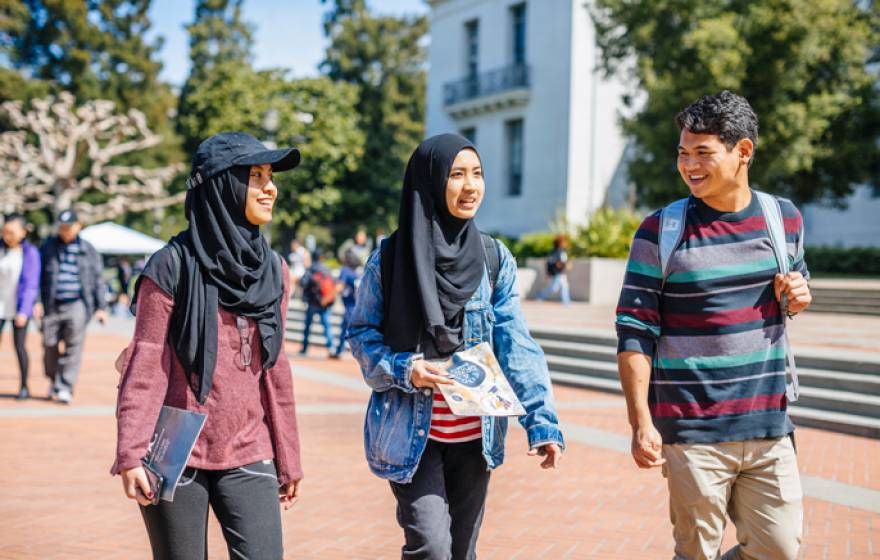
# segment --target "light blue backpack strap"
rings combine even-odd
[[[682,240],[686,222],[686,214],[689,198],[683,198],[668,205],[661,210],[658,237],[662,281],[664,286],[668,273],[668,267],[672,255]]]
[[[758,198],[767,227],[771,243],[780,273],[786,275],[790,270],[782,212],[777,198],[767,193],[753,191]],[[780,311],[782,315],[783,327],[783,340],[786,357],[787,369],[791,376],[791,382],[787,384],[786,393],[789,403],[797,400],[799,396],[799,386],[795,362],[789,339],[786,324],[788,303],[785,294],[780,300]]]

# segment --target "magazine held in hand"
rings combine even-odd
[[[185,469],[191,453],[207,418],[205,414],[163,405],[148,449],[147,454],[142,460],[154,496],[153,501],[154,505],[160,499],[171,502],[178,482]]]
[[[437,384],[453,414],[461,416],[517,416],[524,415],[525,411],[506,378],[489,344],[484,342],[476,346],[455,354],[448,360],[440,362],[431,362],[446,369],[454,384]]]

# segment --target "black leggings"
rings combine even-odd
[[[219,520],[231,559],[274,560],[283,558],[279,489],[274,462],[260,462],[225,470],[202,470],[187,468],[178,484],[172,502],[160,501],[158,505],[141,507],[151,546],[154,560],[203,560],[208,558],[207,545],[207,521],[209,503]]]
[[[29,360],[25,345],[29,319],[23,327],[16,327],[13,320],[9,320],[12,325],[14,346],[18,361],[20,370],[21,388],[27,387],[27,383],[29,364]],[[0,318],[0,332],[1,334],[7,320],[1,319]]]

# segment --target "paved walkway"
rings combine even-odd
[[[117,378],[111,363],[128,338],[101,328],[89,334],[81,378],[73,406],[66,407],[35,399],[20,404],[10,398],[18,383],[8,330],[2,336],[0,356],[0,559],[148,559],[146,536],[136,507],[123,497],[119,480],[108,475],[115,444],[114,403]],[[636,470],[626,451],[628,431],[623,402],[618,396],[559,386],[556,395],[569,446],[562,467],[556,472],[541,471],[535,459],[527,457],[523,431],[513,428],[508,441],[508,462],[493,475],[487,515],[478,548],[482,560],[583,559],[669,559],[672,551],[664,482],[659,473]],[[353,360],[328,362],[321,351],[293,361],[306,474],[301,502],[284,514],[285,544],[288,559],[392,559],[398,557],[401,535],[394,518],[394,504],[386,483],[371,475],[364,463],[361,440],[363,412],[367,394]],[[880,441],[800,428],[798,438],[805,491],[805,537],[802,559],[880,559]],[[216,523],[211,522],[210,558],[226,558],[225,548]],[[34,394],[45,395],[46,386],[39,363],[34,364],[31,385]],[[559,311],[557,307],[529,308],[529,317]],[[34,361],[39,362],[38,340],[33,334],[29,341]],[[733,531],[728,527],[725,546],[733,542]]]

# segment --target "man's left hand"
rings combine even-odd
[[[102,309],[100,309],[95,312],[95,318],[103,325],[107,322],[107,318],[108,318],[106,311]]]
[[[563,453],[562,449],[558,444],[550,443],[537,448],[530,449],[527,454],[530,456],[535,456],[540,455],[545,457],[541,464],[542,469],[555,469],[561,460]]]
[[[788,298],[788,312],[794,314],[801,312],[811,304],[812,298],[808,284],[801,273],[796,271],[791,271],[786,275],[778,274],[775,276],[774,289],[777,300],[780,300],[783,294]]]

